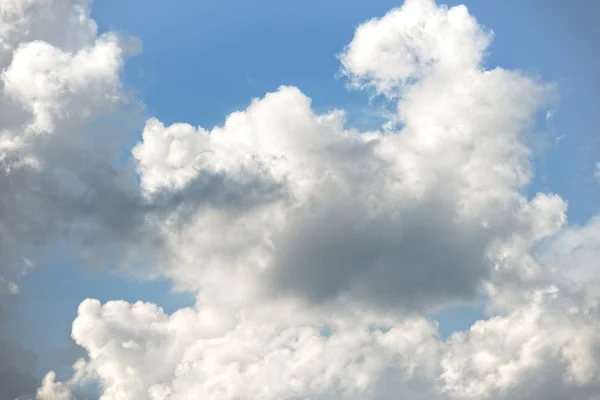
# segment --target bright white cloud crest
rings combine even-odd
[[[132,160],[141,181],[139,188],[128,167],[114,168],[117,149],[93,150],[89,144],[98,141],[98,121],[124,111],[128,101],[121,88],[120,75],[126,53],[123,40],[112,34],[98,36],[86,0],[0,0],[1,90],[0,139],[1,184],[0,213],[9,216],[0,222],[0,289],[13,292],[18,279],[42,257],[44,247],[73,237],[84,260],[125,266],[153,249],[147,272],[170,278],[175,286],[197,294],[196,306],[167,315],[156,304],[84,301],[73,324],[72,337],[89,355],[75,365],[74,378],[62,383],[50,372],[36,394],[39,400],[69,400],[81,385],[94,380],[102,386],[101,400],[284,399],[591,399],[600,389],[600,347],[597,278],[593,263],[598,254],[596,219],[583,227],[566,227],[566,204],[558,195],[539,193],[529,200],[524,193],[532,177],[527,135],[552,88],[521,72],[485,68],[482,61],[493,36],[462,7],[445,8],[427,0],[410,0],[381,18],[365,22],[339,57],[345,74],[354,87],[376,92],[396,106],[396,113],[381,131],[363,132],[346,128],[343,111],[315,114],[310,101],[298,88],[284,87],[253,101],[246,110],[231,114],[223,125],[209,130],[182,123],[166,126],[154,117],[147,121],[141,141],[132,149]],[[469,329],[442,340],[429,312],[483,299],[492,318],[478,322]]]

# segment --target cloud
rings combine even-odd
[[[368,323],[372,316],[355,314],[327,318],[331,332],[326,338],[317,326],[300,324],[289,326],[273,322],[268,323],[242,322],[233,325],[219,317],[219,311],[183,309],[169,316],[152,304],[140,303],[110,302],[104,305],[94,300],[87,300],[79,307],[79,314],[73,326],[73,335],[76,341],[88,350],[91,358],[87,366],[99,375],[104,385],[104,395],[108,398],[150,398],[154,399],[175,398],[300,398],[327,393],[334,395],[368,397],[367,390],[391,364],[401,373],[416,378],[430,374],[427,359],[435,354],[435,328],[430,322],[417,317],[390,324],[386,333],[374,329],[368,330],[358,321]],[[413,357],[424,361],[425,365],[414,366]]]
[[[381,18],[375,18],[362,24],[357,30],[352,41],[340,57],[343,70],[350,78],[353,85],[360,88],[372,88],[379,93],[394,96],[399,88],[432,73],[444,74],[444,78],[448,84],[452,76],[476,71],[492,38],[492,34],[477,23],[476,19],[469,14],[465,5],[449,8],[437,6],[433,0],[406,0],[402,7],[393,10]]]
[[[143,201],[133,173],[128,174],[126,168],[115,167],[120,149],[115,148],[128,126],[119,125],[118,121],[132,121],[134,108],[122,89],[120,74],[130,47],[127,41],[113,34],[98,35],[95,22],[90,18],[90,2],[75,0],[0,0],[0,177],[0,300],[2,333],[0,337],[0,399],[12,400],[20,394],[35,392],[36,382],[31,375],[35,366],[35,356],[19,348],[4,328],[15,321],[7,316],[18,312],[18,302],[14,301],[20,279],[32,270],[46,263],[54,249],[67,243],[73,254],[87,265],[106,267],[132,252],[126,246],[143,227]]]
[[[599,389],[598,368],[600,338],[596,333],[598,322],[596,305],[575,304],[569,297],[570,293],[551,288],[534,296],[528,304],[508,315],[477,322],[468,332],[455,334],[446,344],[448,350],[441,363],[443,371],[440,376],[445,384],[445,389],[451,398],[534,399],[590,399]]]
[[[88,354],[74,365],[74,376],[62,382],[50,371],[35,394],[38,400],[71,400],[89,382],[101,383],[101,400],[266,399],[389,399],[401,397],[426,400],[593,399],[600,383],[596,255],[597,219],[579,227],[566,225],[566,204],[557,194],[524,195],[533,175],[525,139],[552,89],[540,79],[500,68],[488,69],[482,64],[493,35],[461,6],[449,8],[427,0],[408,0],[403,6],[361,25],[339,58],[350,85],[384,97],[396,110],[381,130],[365,132],[347,128],[341,109],[319,114],[312,109],[311,100],[297,88],[285,86],[251,102],[247,109],[229,115],[223,125],[209,129],[178,123],[168,126],[150,117],[128,163],[119,158],[124,127],[104,124],[130,115],[132,100],[125,95],[120,78],[129,45],[113,33],[98,35],[87,0],[1,0],[0,154],[0,289],[14,294],[21,277],[50,257],[49,248],[64,245],[87,266],[133,267],[144,276],[159,274],[171,279],[174,286],[197,294],[196,304],[168,315],[156,304],[87,299],[80,305],[71,336]],[[9,396],[32,392],[31,363],[7,338],[0,343],[0,386]],[[456,304],[484,301],[490,317],[443,341],[429,312]]]
[[[49,241],[67,237],[71,228],[78,224],[83,233],[85,224],[92,225],[91,231],[102,231],[102,225],[110,225],[109,230],[115,232],[125,229],[127,213],[117,216],[109,215],[121,212],[115,205],[125,206],[139,198],[135,185],[130,193],[123,173],[114,167],[115,149],[96,147],[100,135],[105,134],[104,139],[119,138],[103,131],[100,119],[115,116],[121,104],[127,101],[121,91],[120,74],[125,54],[117,37],[111,34],[96,37],[95,24],[89,17],[89,3],[82,1],[11,1],[3,6],[3,50],[0,100],[4,106],[0,118],[0,138],[1,184],[0,211],[3,216],[0,226],[0,270],[5,281],[15,280],[36,262],[36,253]]]
[[[553,277],[553,280],[572,290],[581,291],[595,291],[600,283],[600,276],[596,267],[597,258],[600,254],[600,216],[595,216],[582,225],[572,225],[564,229],[558,234],[540,244],[537,249],[540,261]]]
[[[353,297],[377,306],[420,312],[475,299],[495,276],[501,262],[519,276],[526,273],[501,254],[515,237],[530,244],[559,228],[564,221],[562,199],[541,194],[530,204],[523,193],[531,177],[530,152],[522,139],[551,89],[534,78],[503,69],[485,70],[480,63],[488,42],[480,38],[483,31],[463,7],[447,9],[426,1],[413,1],[377,20],[362,24],[341,58],[346,72],[366,85],[378,86],[388,70],[398,71],[405,62],[407,74],[398,79],[386,78],[385,91],[395,90],[402,95],[397,101],[399,129],[364,133],[345,128],[343,111],[317,114],[311,109],[311,100],[294,87],[284,87],[252,102],[247,110],[230,114],[223,126],[208,130],[181,123],[166,127],[154,118],[148,121],[141,141],[133,150],[144,191],[151,198],[158,192],[184,193],[179,197],[187,204],[184,227],[172,223],[178,211],[162,224],[173,261],[165,273],[183,288],[207,294],[216,286],[215,277],[228,270],[245,277],[240,302],[247,303],[251,292],[262,297],[292,296],[313,304]],[[405,52],[425,55],[436,62],[422,65],[411,57],[403,59]],[[219,200],[206,203],[207,196],[188,189],[204,186],[204,192],[220,193]],[[369,69],[360,68],[362,60],[380,60]],[[455,42],[452,52],[441,51],[448,46],[438,40]],[[220,176],[218,189],[209,176]],[[204,202],[201,208],[196,204],[199,196]]]

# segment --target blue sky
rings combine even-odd
[[[104,0],[94,2],[93,15],[101,31],[115,30],[140,38],[144,52],[128,61],[124,82],[145,103],[147,115],[157,117],[167,124],[182,121],[208,128],[220,124],[229,113],[245,108],[251,99],[284,84],[297,86],[312,99],[315,110],[342,108],[349,113],[349,125],[364,128],[375,127],[379,120],[369,114],[368,98],[364,93],[348,92],[343,80],[336,77],[340,63],[335,57],[352,38],[355,28],[364,20],[382,15],[400,2],[384,0],[359,1],[353,0],[286,2],[276,0],[178,1],[172,5],[156,0]],[[544,80],[556,83],[559,97],[553,119],[541,126],[549,131],[547,145],[537,158],[536,180],[531,191],[554,190],[569,201],[569,221],[582,224],[599,208],[600,189],[592,174],[600,144],[597,128],[600,124],[600,77],[600,58],[593,46],[600,37],[600,27],[596,26],[595,16],[600,15],[600,3],[593,0],[565,1],[517,0],[474,0],[465,2],[482,25],[493,27],[495,38],[487,64],[520,69],[542,76]],[[169,293],[168,282],[143,283],[118,277],[94,276],[66,262],[36,272],[22,281],[21,290],[26,301],[15,329],[23,333],[21,340],[38,354],[40,376],[58,364],[68,365],[75,353],[68,346],[69,330],[78,305],[85,298],[138,300],[153,301],[170,311],[191,303],[190,296]],[[478,310],[460,309],[442,313],[439,318],[443,334],[469,326],[480,314]],[[36,339],[43,331],[47,340],[41,342]],[[139,131],[130,133],[138,140],[142,126]],[[32,316],[41,310],[44,317]]]

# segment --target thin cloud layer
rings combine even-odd
[[[102,400],[265,399],[382,399],[465,400],[552,399],[597,400],[600,383],[600,337],[598,327],[597,218],[580,228],[566,225],[566,203],[556,194],[524,195],[533,175],[526,138],[552,89],[537,78],[500,68],[488,69],[482,64],[493,35],[461,6],[448,8],[427,0],[411,0],[380,18],[364,22],[338,58],[351,86],[385,98],[396,110],[381,130],[366,133],[347,128],[341,109],[318,115],[299,88],[281,87],[229,116],[222,126],[206,129],[182,123],[166,126],[154,117],[148,120],[128,164],[119,159],[122,129],[103,124],[133,113],[119,78],[129,46],[115,34],[98,35],[87,0],[0,0],[1,83],[0,142],[0,297],[0,302],[17,295],[19,278],[51,257],[48,249],[64,244],[87,266],[134,267],[143,275],[163,275],[179,288],[197,294],[196,305],[168,315],[156,304],[84,300],[73,324],[72,337],[88,354],[74,365],[73,377],[62,383],[50,371],[35,395],[38,400],[69,400],[90,381],[100,383]],[[455,305],[484,301],[491,317],[443,340],[429,312]],[[0,342],[0,388],[11,387],[7,400],[33,390],[25,357],[12,349],[9,338]]]

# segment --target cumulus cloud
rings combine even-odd
[[[123,173],[114,167],[116,153],[105,146],[99,147],[99,139],[117,139],[100,124],[101,118],[113,115],[126,100],[121,90],[120,75],[125,54],[118,37],[110,34],[97,36],[95,24],[89,17],[89,1],[44,1],[2,1],[2,72],[0,81],[2,109],[0,117],[0,183],[2,190],[0,197],[0,211],[3,217],[0,223],[0,269],[4,282],[13,282],[35,264],[38,251],[49,241],[68,236],[71,228],[77,223],[82,230],[96,231],[100,236],[101,225],[110,225],[111,233],[127,229],[129,213],[123,213],[120,206],[127,208],[140,197],[134,185],[131,191]],[[95,240],[91,235],[84,240]]]
[[[467,332],[456,334],[446,342],[447,350],[441,362],[443,371],[440,377],[445,384],[444,388],[450,398],[537,399],[590,399],[599,389],[598,373],[599,337],[596,333],[598,323],[596,306],[575,303],[569,294],[552,287],[546,290],[538,292],[531,298],[530,303],[508,315],[478,322]]]
[[[90,14],[89,0],[0,0],[1,88],[0,137],[0,289],[14,296],[19,278],[44,260],[46,247],[66,243],[89,265],[141,265],[141,273],[161,274],[198,297],[195,305],[168,315],[156,304],[84,300],[73,324],[72,337],[88,354],[74,365],[74,376],[61,383],[51,371],[36,392],[37,400],[71,400],[86,383],[99,382],[102,400],[267,399],[419,399],[426,400],[511,399],[559,399],[592,400],[600,388],[600,337],[598,333],[597,219],[581,227],[566,226],[566,203],[556,194],[540,193],[530,198],[524,194],[532,178],[531,153],[525,139],[552,88],[535,77],[482,64],[493,35],[461,6],[448,8],[427,0],[407,0],[403,6],[359,26],[350,44],[339,55],[342,70],[352,86],[384,97],[396,110],[382,129],[365,133],[346,127],[343,110],[319,114],[312,110],[311,100],[296,87],[283,87],[251,102],[247,109],[229,115],[223,125],[209,129],[178,123],[168,126],[153,117],[146,122],[140,142],[132,149],[131,163],[117,167],[121,142],[101,123],[127,111],[120,75],[127,52],[123,39],[113,34],[99,35]],[[491,317],[443,340],[428,313],[453,305],[484,300]],[[0,388],[10,387],[5,397],[32,391],[24,357],[1,345]]]
[[[4,311],[19,306],[13,299],[18,293],[19,280],[32,269],[45,262],[50,245],[66,245],[75,249],[76,256],[90,265],[105,265],[113,261],[104,254],[115,254],[114,259],[131,252],[125,246],[142,224],[143,200],[135,183],[135,174],[127,174],[126,169],[115,167],[119,149],[113,147],[123,131],[114,121],[126,111],[131,119],[129,100],[122,90],[120,75],[125,58],[130,50],[128,42],[113,34],[98,35],[95,22],[90,18],[90,2],[86,0],[1,0],[0,8],[0,306]],[[35,365],[35,357],[21,350],[4,330],[11,320],[3,311],[0,315],[0,398],[12,400],[20,394],[35,392],[35,380],[30,375]]]
[[[79,315],[73,326],[73,338],[89,351],[90,360],[85,367],[98,374],[104,385],[106,398],[149,398],[153,399],[180,398],[305,398],[323,394],[367,398],[370,389],[386,370],[415,379],[430,377],[434,365],[429,360],[436,356],[435,327],[423,318],[417,317],[391,322],[365,314],[326,316],[329,334],[325,335],[318,325],[300,323],[289,325],[278,322],[229,320],[220,316],[218,310],[200,309],[182,309],[169,316],[155,305],[142,303],[110,302],[104,305],[94,300],[87,300],[79,307]],[[387,326],[385,332],[367,326],[377,323]],[[415,366],[415,359],[422,361]]]
[[[522,194],[532,175],[524,136],[534,115],[544,103],[549,88],[529,76],[501,69],[485,70],[480,63],[486,48],[481,29],[463,7],[446,9],[429,2],[413,1],[381,18],[362,25],[341,57],[346,72],[366,85],[378,86],[385,77],[387,89],[403,93],[397,102],[399,130],[362,133],[344,128],[344,114],[340,110],[321,115],[312,112],[310,100],[296,88],[285,87],[252,102],[247,110],[230,115],[223,126],[208,130],[181,123],[166,127],[154,119],[147,122],[142,141],[133,151],[143,188],[150,199],[158,192],[184,193],[185,202],[194,206],[191,213],[187,207],[184,227],[172,225],[178,214],[163,223],[174,259],[166,274],[184,287],[205,293],[218,286],[213,279],[227,269],[244,276],[245,291],[275,296],[292,295],[314,304],[350,297],[380,306],[420,311],[473,300],[494,275],[514,273],[519,280],[529,273],[505,256],[511,246],[527,246],[561,226],[564,208],[560,198],[541,194],[530,202]],[[207,186],[220,200],[198,207],[188,187]],[[423,66],[412,57],[403,57],[404,52],[421,54],[436,61]],[[388,72],[406,69],[402,79],[387,79]],[[450,53],[441,41],[457,41]],[[235,209],[228,207],[233,201],[243,205]],[[377,61],[366,70],[360,64]],[[460,43],[466,43],[464,59]]]
[[[391,11],[383,17],[373,19],[363,24],[358,28],[352,41],[340,58],[345,73],[349,75],[354,86],[372,88],[381,94],[394,95],[403,86],[433,73],[443,74],[447,84],[453,77],[478,68],[492,37],[491,32],[482,27],[464,6],[453,7],[449,9],[437,6],[433,1],[407,0],[402,7]]]
[[[262,319],[250,320],[242,318],[231,320],[208,308],[183,309],[169,316],[154,304],[113,302],[102,305],[97,300],[86,300],[81,306],[73,327],[73,338],[88,351],[90,359],[85,365],[104,385],[104,398],[182,399],[203,398],[314,398],[393,399],[400,393],[414,399],[592,399],[598,388],[600,338],[597,334],[597,305],[573,308],[555,288],[537,293],[529,304],[511,314],[477,322],[469,331],[457,333],[444,342],[439,339],[435,324],[421,317],[392,318],[359,311],[312,314],[310,324],[301,320],[294,323]]]

